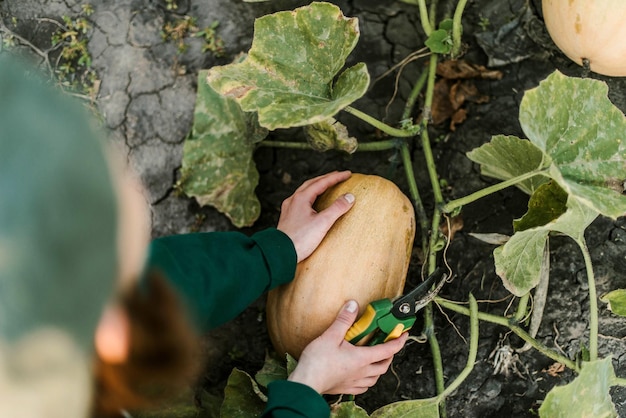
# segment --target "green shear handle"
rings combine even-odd
[[[410,330],[416,320],[415,316],[402,319],[396,318],[391,312],[394,303],[389,299],[381,299],[368,304],[364,313],[358,321],[353,324],[346,334],[345,339],[355,345],[374,345],[388,341],[397,338],[404,332]]]
[[[445,274],[443,268],[439,268],[424,281],[424,282],[405,295],[398,298],[394,301],[388,298],[377,300],[368,304],[364,313],[359,320],[352,325],[346,334],[345,339],[354,345],[376,345],[397,338],[403,333],[411,329],[416,320],[416,314],[433,299],[447,280],[449,276]]]

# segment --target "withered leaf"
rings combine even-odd
[[[473,78],[492,79],[497,80],[501,79],[503,75],[501,71],[497,70],[490,70],[483,66],[470,63],[464,60],[449,60],[438,63],[436,74],[444,78],[451,79],[468,79]]]

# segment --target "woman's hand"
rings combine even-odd
[[[383,344],[372,346],[355,346],[344,339],[347,332],[356,319],[358,310],[358,303],[352,300],[345,304],[334,323],[319,337],[311,342],[304,350],[296,368],[290,376],[288,380],[308,385],[321,394],[350,394],[354,395],[363,393],[377,382],[378,378],[388,370],[394,356],[405,344],[407,337],[407,333],[403,333],[400,337]]]
[[[355,197],[351,194],[346,194],[339,198],[329,207],[319,213],[314,210],[312,206],[316,199],[320,195],[330,187],[351,177],[351,171],[336,172],[336,171],[305,181],[293,194],[282,203],[281,213],[277,228],[289,236],[293,243],[297,254],[297,261],[299,262],[307,258],[317,248],[334,222],[352,207]]]

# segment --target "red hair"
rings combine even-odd
[[[120,417],[122,410],[134,410],[155,407],[176,394],[195,379],[202,365],[199,356],[199,337],[194,331],[181,304],[178,296],[165,279],[157,274],[151,274],[145,282],[145,288],[136,288],[121,298],[120,303],[129,320],[130,336],[130,345],[128,359],[122,364],[110,364],[96,356],[94,372],[95,383],[92,415],[97,418]]]

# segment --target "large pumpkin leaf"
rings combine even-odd
[[[371,415],[372,418],[439,418],[439,405],[440,399],[436,397],[435,398],[401,401],[386,405],[373,412]]]
[[[267,136],[267,130],[260,128],[253,113],[245,113],[234,100],[221,96],[206,83],[207,71],[200,71],[198,79],[198,93],[191,136],[184,142],[181,175],[178,186],[188,196],[195,197],[200,205],[211,205],[230,218],[236,227],[250,226],[260,215],[260,204],[254,192],[260,178],[253,159],[254,144]]]
[[[286,380],[288,376],[287,366],[285,362],[277,359],[273,357],[268,354],[266,354],[265,362],[261,370],[258,371],[255,376],[255,379],[261,386],[266,387],[272,382],[276,380]]]
[[[540,417],[553,418],[604,418],[617,417],[617,413],[611,399],[609,389],[615,382],[615,376],[610,357],[600,360],[583,363],[580,375],[567,385],[553,388],[546,397],[539,411]]]
[[[260,125],[270,129],[283,128],[306,125],[327,119],[362,96],[366,91],[369,84],[369,75],[364,63],[359,63],[336,76],[344,66],[346,59],[357,43],[359,36],[358,22],[356,18],[345,18],[338,7],[329,3],[315,2],[292,11],[280,12],[262,17],[255,21],[253,42],[247,58],[240,63],[214,67],[209,71],[208,80],[212,87],[220,93],[235,98],[244,111],[258,111]]]
[[[267,399],[251,376],[244,372],[235,368],[231,373],[227,382],[227,385],[224,390],[224,399],[220,411],[220,416],[224,418],[236,417],[245,418],[255,418],[261,415],[265,407],[265,403]]]
[[[521,103],[519,119],[523,130],[532,143],[553,159],[550,174],[568,194],[572,195],[594,211],[616,219],[626,212],[626,198],[623,194],[623,183],[626,178],[626,118],[619,109],[614,106],[607,97],[608,89],[606,83],[596,80],[567,77],[556,70],[535,88],[526,92]]]
[[[506,180],[549,166],[551,162],[550,158],[546,155],[536,146],[529,141],[512,136],[496,135],[487,143],[467,153],[468,158],[481,165],[481,174],[502,180]],[[542,184],[549,180],[543,176],[536,176],[516,184],[521,190],[530,195]]]
[[[354,403],[355,402],[349,401],[351,402],[342,402],[333,406],[331,410],[330,418],[370,418],[366,411]]]
[[[507,243],[494,250],[494,259],[497,273],[501,278],[505,287],[515,295],[521,297],[537,285],[540,281],[544,250],[548,236],[551,231],[560,232],[569,236],[578,242],[583,240],[584,230],[599,214],[570,196],[567,202],[567,209],[564,214],[546,224],[523,230],[514,234]]]

